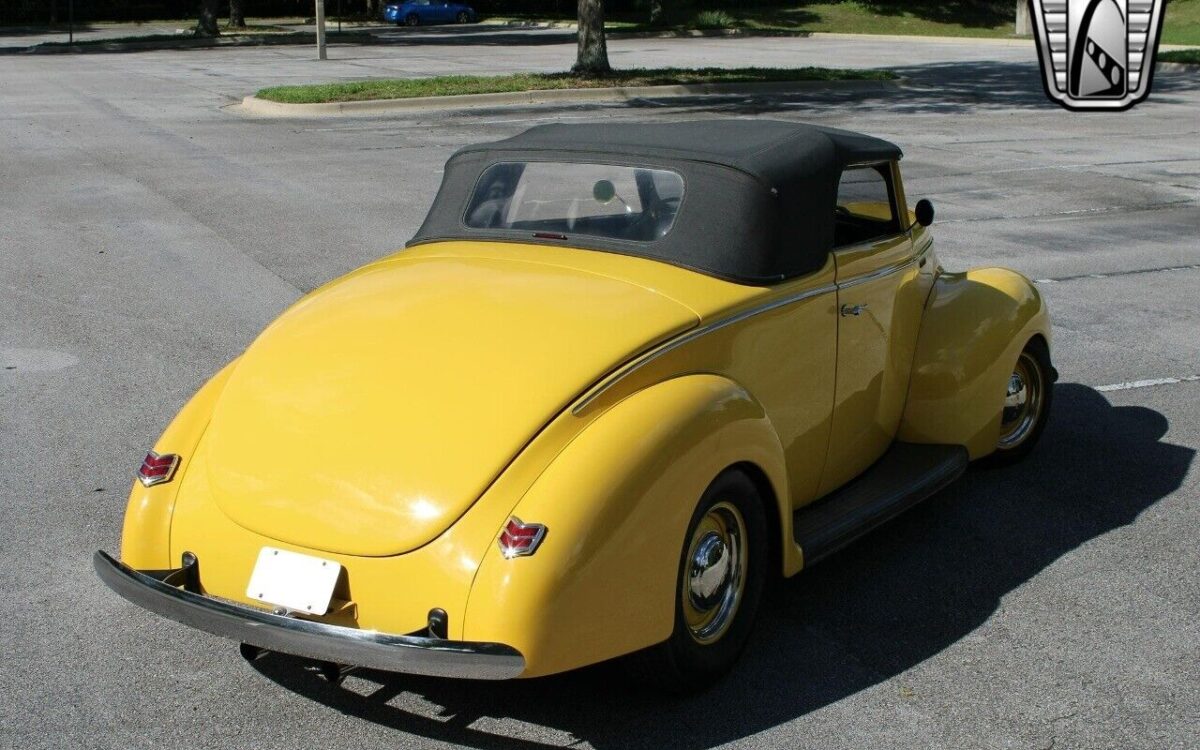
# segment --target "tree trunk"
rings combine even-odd
[[[233,28],[246,28],[246,24],[244,14],[244,0],[230,0],[230,9],[229,26]]]
[[[577,60],[571,72],[584,75],[600,77],[612,71],[608,61],[604,26],[604,9],[602,0],[578,0],[578,37]]]
[[[380,20],[380,0],[367,0],[367,12],[369,20]]]
[[[663,4],[662,0],[650,0],[649,5],[649,23],[652,25],[660,25],[663,21]]]
[[[1028,0],[1018,0],[1016,4],[1016,13],[1015,34],[1019,36],[1028,36],[1032,34],[1031,18],[1029,14],[1029,7]]]
[[[203,0],[201,6],[200,14],[198,24],[195,30],[195,35],[205,37],[214,37],[219,35],[219,29],[217,23],[219,0]]]

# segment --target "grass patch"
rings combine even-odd
[[[1164,21],[1161,42],[1167,44],[1200,45],[1200,0],[1172,0],[1166,4]]]
[[[928,0],[845,0],[841,2],[800,2],[770,7],[749,7],[702,10],[682,4],[668,5],[663,23],[655,27],[648,26],[647,11],[610,13],[605,27],[613,32],[707,29],[742,29],[764,32],[885,34],[1006,38],[1014,35],[1015,3],[1010,0],[979,0],[975,2],[932,2]],[[1171,0],[1166,7],[1162,43],[1200,45],[1200,0]],[[489,17],[495,21],[575,21],[572,14],[520,14]]]
[[[1200,49],[1188,49],[1165,52],[1160,52],[1157,57],[1157,61],[1164,62],[1182,63],[1196,65],[1200,65]]]
[[[538,74],[534,73],[497,76],[447,76],[411,79],[386,79],[352,82],[268,87],[256,93],[259,98],[282,103],[318,103],[527,91],[575,88],[600,88],[620,86],[636,86],[795,81],[892,80],[896,75],[884,70],[853,70],[807,67],[795,68],[680,69],[676,68],[622,70],[600,78],[580,77],[570,73]]]
[[[796,2],[786,6],[729,8],[706,10],[682,4],[667,7],[662,23],[652,27],[647,23],[647,13],[614,12],[608,15],[605,28],[613,32],[709,29],[740,29],[765,32],[796,33],[827,32],[873,34],[904,34],[946,36],[1012,36],[1015,8],[1011,0],[995,0],[966,4],[955,4],[953,11],[939,9],[945,4],[920,1],[897,3],[863,0],[847,0],[843,2]],[[488,17],[495,21],[574,21],[574,16],[567,14],[520,14]]]

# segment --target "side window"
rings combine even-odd
[[[835,217],[835,247],[843,247],[892,236],[901,233],[900,223],[895,211],[891,183],[890,164],[849,168],[843,171],[839,185]]]

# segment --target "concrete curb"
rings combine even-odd
[[[1033,43],[1033,37],[988,37],[893,34],[873,34],[776,29],[721,28],[708,29],[669,29],[627,31],[616,29],[606,32],[606,38],[613,39],[653,38],[750,38],[754,37],[811,38],[869,38],[875,40],[932,43],[960,43],[965,42],[1004,46],[1025,46]],[[527,22],[489,23],[485,21],[479,25],[503,29],[552,29],[566,31],[575,31],[577,27],[574,22]]]
[[[1156,72],[1179,72],[1200,73],[1200,64],[1169,62],[1156,62]]]
[[[706,84],[547,90],[360,101],[304,104],[279,103],[248,96],[233,108],[245,115],[263,117],[315,117],[366,114],[396,111],[411,111],[489,107],[555,102],[560,103],[585,103],[618,102],[642,98],[711,95],[745,95],[846,89],[858,91],[882,91],[896,88],[900,81],[847,80],[843,81],[813,81]]]
[[[55,43],[36,45],[24,48],[6,48],[0,54],[74,54],[152,51],[176,49],[300,45],[315,45],[315,34],[297,35],[220,37],[216,38],[185,38],[166,40],[111,42],[96,42],[85,44],[68,45]],[[327,43],[331,46],[342,44],[375,44],[380,40],[366,31],[327,35]]]

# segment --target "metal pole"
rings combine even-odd
[[[337,30],[340,35],[342,30],[341,26],[342,22],[342,13],[343,15],[342,6],[342,0],[338,0],[337,6],[338,22],[338,28]]]
[[[325,27],[325,15],[324,0],[315,0],[317,32],[316,33],[317,39],[318,55],[320,60],[327,60],[326,50]]]
[[[73,15],[74,0],[69,0],[69,10],[68,14],[69,20],[69,44],[73,44],[73,27],[74,13]]]

